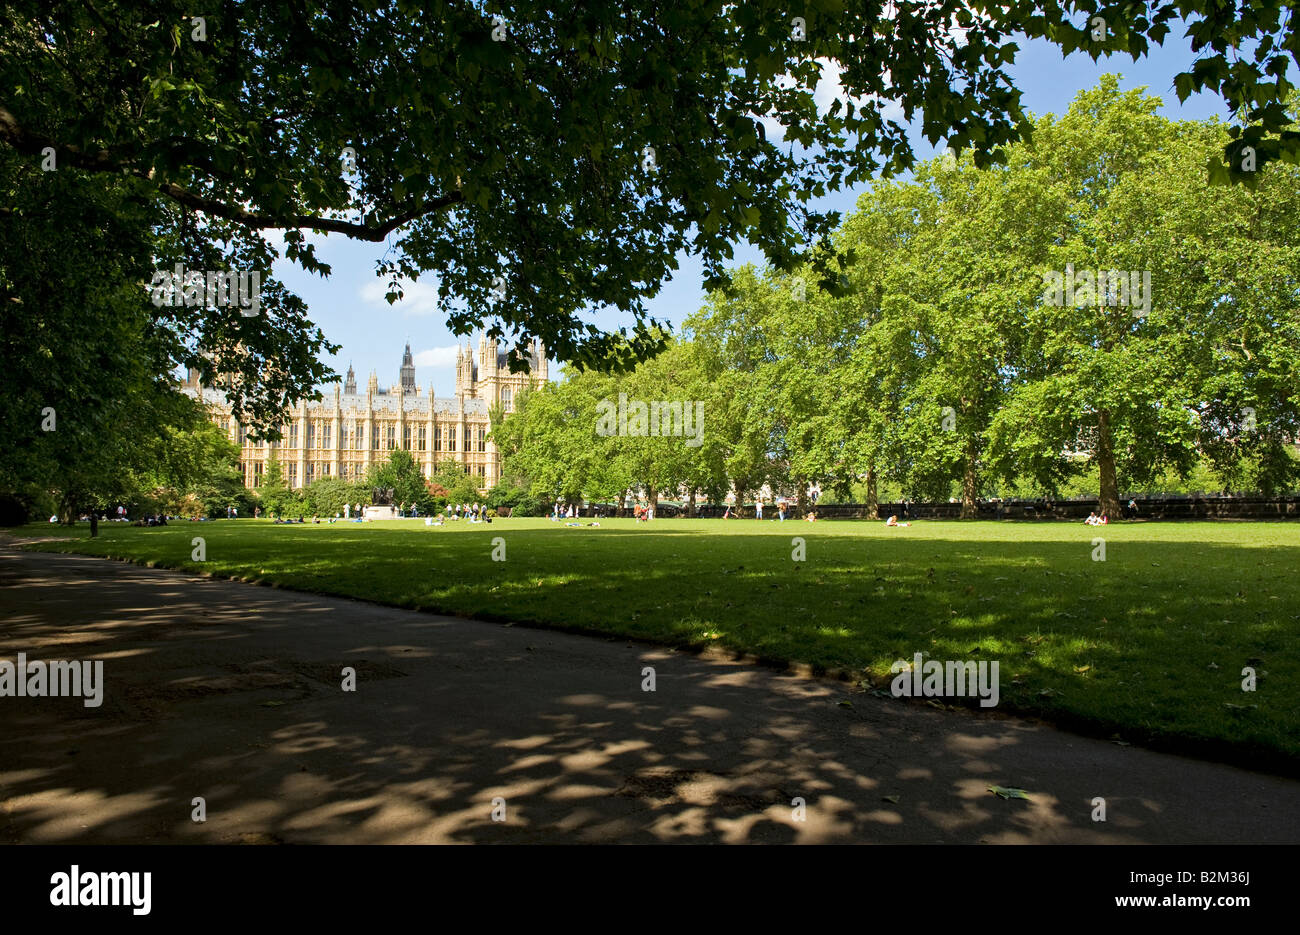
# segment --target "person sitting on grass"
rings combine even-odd
[[[888,527],[910,527],[911,523],[899,523],[896,515],[890,515],[885,524]]]
[[[810,522],[814,522],[817,521],[817,517],[815,511],[811,511],[806,515],[805,519]]]
[[[1084,520],[1084,524],[1089,525],[1097,525],[1099,521],[1095,512],[1090,512],[1089,516]]]

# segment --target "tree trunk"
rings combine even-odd
[[[978,473],[977,468],[978,443],[975,436],[971,436],[967,444],[962,483],[962,500],[960,517],[964,519],[973,519],[979,517],[976,502]]]
[[[866,514],[868,519],[879,519],[879,511],[877,477],[874,464],[867,469],[866,484]]]
[[[61,524],[74,527],[76,519],[76,511],[75,506],[77,501],[72,493],[65,493],[60,506],[60,518]]]
[[[1116,471],[1113,442],[1110,425],[1110,413],[1103,409],[1098,415],[1098,434],[1097,457],[1100,479],[1099,504],[1099,512],[1113,520],[1117,519],[1121,516]]]
[[[692,487],[689,492],[686,516],[693,518],[696,512],[695,501],[696,503],[696,490]]]
[[[648,491],[648,504],[652,512],[657,511],[658,493],[658,489],[653,488]]]

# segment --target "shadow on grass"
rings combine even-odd
[[[0,552],[0,591],[6,606],[0,659],[24,650],[36,658],[104,658],[109,687],[102,709],[85,709],[77,699],[5,699],[0,746],[1,832],[6,840],[43,843],[170,842],[660,842],[1285,840],[1295,830],[1277,818],[1300,813],[1296,787],[1207,764],[1170,763],[1153,754],[1110,746],[1086,747],[1012,719],[947,715],[868,697],[846,707],[843,686],[657,650],[405,613],[374,606],[265,591],[66,556]],[[1272,813],[1203,808],[1206,785],[1232,801],[1266,799]],[[1030,801],[1003,801],[988,794],[990,783],[1029,789]],[[1108,795],[1111,819],[1103,826],[1090,820],[1092,792]],[[339,690],[343,665],[358,670],[358,692]],[[206,799],[207,822],[191,822],[194,796]],[[640,690],[647,664],[659,673],[655,693]],[[806,821],[794,820],[797,799],[806,804]],[[491,820],[498,799],[507,820]]]
[[[780,666],[799,661],[881,690],[889,686],[891,663],[920,652],[941,660],[998,660],[1002,709],[1046,718],[1088,733],[1294,774],[1300,761],[1300,657],[1295,633],[1300,613],[1300,586],[1288,571],[1300,566],[1300,547],[1271,544],[1266,549],[1214,542],[1215,529],[1178,532],[1193,539],[1148,541],[1162,527],[1116,526],[1100,531],[1064,525],[1032,529],[1029,540],[906,538],[908,533],[854,536],[793,522],[782,530],[709,536],[648,528],[478,527],[444,535],[419,527],[387,531],[358,527],[208,527],[208,564],[188,564],[191,526],[129,531],[110,540],[73,546],[314,592],[501,622],[518,622],[690,648],[717,647]],[[1256,673],[1256,692],[1241,690],[1247,666]],[[491,560],[498,535],[506,545],[506,561]],[[1107,537],[1105,561],[1095,561],[1097,536]],[[794,560],[793,534],[804,539],[803,561]]]

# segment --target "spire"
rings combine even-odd
[[[400,373],[401,395],[412,395],[416,394],[415,368],[409,342],[405,346]]]
[[[357,391],[355,375],[352,363],[350,360],[343,392],[350,395],[355,395]]]

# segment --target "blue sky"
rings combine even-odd
[[[331,276],[324,280],[282,260],[275,268],[275,275],[309,304],[311,318],[322,327],[328,339],[343,346],[340,352],[325,362],[342,375],[351,361],[361,387],[374,369],[382,386],[397,382],[402,348],[409,341],[416,358],[418,383],[427,391],[431,383],[439,397],[453,394],[456,341],[439,312],[435,285],[429,279],[408,290],[404,300],[391,306],[385,301],[386,283],[375,275],[375,265],[387,246],[348,240],[340,235],[313,235],[319,257],[333,267]],[[1164,113],[1172,119],[1228,118],[1227,109],[1218,97],[1198,94],[1180,105],[1173,91],[1173,75],[1189,69],[1195,57],[1185,42],[1172,34],[1166,44],[1135,63],[1126,55],[1097,61],[1079,52],[1063,58],[1059,48],[1043,41],[1023,42],[1011,74],[1029,110],[1037,114],[1063,113],[1079,91],[1095,86],[1105,72],[1123,75],[1123,88],[1143,87],[1164,101]],[[679,270],[648,305],[653,316],[676,326],[703,303],[702,268],[693,257],[681,256]],[[861,189],[843,191],[821,200],[819,208],[850,212]],[[615,312],[599,312],[591,319],[603,328],[614,329],[631,321]],[[745,243],[736,247],[736,265],[762,261],[761,253]],[[935,155],[935,149],[914,132],[912,142],[920,159]]]

